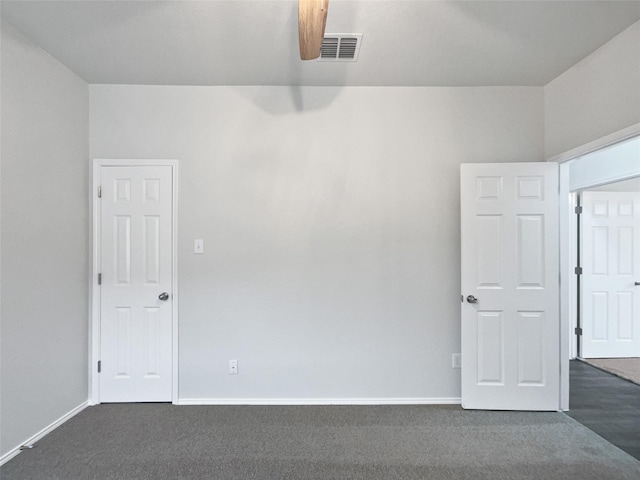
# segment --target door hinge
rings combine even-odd
[[[581,206],[576,206],[574,211],[576,212],[574,213],[579,215],[583,213],[583,207]]]
[[[583,331],[581,327],[576,327],[575,330],[575,334],[578,336],[582,336],[583,332]]]
[[[102,281],[102,277],[101,273],[98,273],[98,279],[97,277],[98,285],[101,285]]]
[[[576,275],[581,275],[583,274],[583,270],[582,267],[578,267],[580,266],[576,267],[575,267],[574,271]]]
[[[102,196],[101,186],[98,186],[97,194],[98,198],[101,198]]]
[[[101,373],[101,361],[98,361],[97,364],[97,369],[98,373]]]

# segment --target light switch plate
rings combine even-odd
[[[194,242],[194,254],[203,254],[204,252],[204,244],[203,239],[195,239]]]

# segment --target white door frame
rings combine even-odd
[[[577,293],[575,286],[575,277],[577,234],[575,226],[575,196],[574,192],[580,189],[594,187],[607,183],[629,179],[640,175],[640,167],[637,172],[629,171],[611,171],[582,185],[571,187],[570,164],[574,162],[579,162],[580,158],[602,149],[635,137],[640,137],[640,123],[639,123],[548,159],[547,161],[559,163],[559,176],[560,182],[559,191],[560,251],[560,403],[561,410],[569,410],[569,362],[571,358],[575,358],[574,333],[577,319],[576,315]]]
[[[178,160],[148,159],[93,159],[92,187],[90,191],[90,200],[92,207],[92,263],[90,271],[90,297],[89,346],[89,397],[88,401],[89,405],[95,405],[100,403],[99,375],[97,371],[97,366],[100,359],[100,289],[98,285],[98,274],[100,270],[100,204],[97,199],[101,168],[105,166],[172,166],[172,172],[172,288],[172,404],[178,404],[178,305],[179,301],[177,261],[178,217]]]

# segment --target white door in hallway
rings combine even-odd
[[[461,307],[462,359],[462,405],[466,409],[555,411],[559,409],[559,244],[558,221],[558,164],[541,163],[467,164],[461,166],[461,197],[462,303]]]
[[[100,350],[101,372],[99,376],[101,402],[140,402],[171,401],[172,397],[172,237],[172,203],[173,199],[172,166],[101,166],[100,231]]]
[[[582,196],[581,263],[584,271],[581,280],[581,325],[583,329],[581,356],[587,358],[640,357],[640,192],[583,192]]]

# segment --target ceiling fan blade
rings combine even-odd
[[[325,30],[329,0],[299,0],[298,19],[300,54],[301,60],[311,60],[319,57]]]

